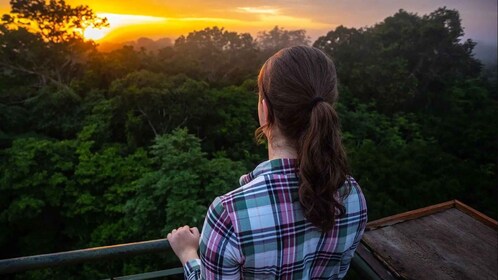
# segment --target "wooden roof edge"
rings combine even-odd
[[[498,222],[482,213],[459,201],[457,199],[437,204],[426,207],[413,210],[390,216],[369,222],[367,225],[366,230],[372,230],[381,227],[393,225],[402,222],[418,218],[429,215],[446,210],[451,208],[455,208],[469,215],[495,230],[498,230]]]
[[[495,230],[498,230],[498,221],[495,220],[481,212],[463,203],[458,200],[454,200],[455,204],[455,208],[471,216],[477,220],[478,220],[489,227]]]
[[[414,219],[418,218],[432,214],[448,209],[455,207],[455,200],[445,202],[433,205],[426,207],[413,210],[375,220],[368,223],[366,229],[371,230],[381,227],[387,226]]]

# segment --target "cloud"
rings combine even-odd
[[[236,10],[239,12],[249,13],[258,14],[266,14],[275,15],[279,14],[279,9],[267,7],[238,7]]]
[[[115,27],[119,26],[147,23],[162,22],[167,20],[167,18],[161,17],[141,15],[120,14],[110,13],[98,13],[96,14],[100,17],[106,17],[110,23],[112,27],[117,26]]]

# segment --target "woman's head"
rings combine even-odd
[[[344,183],[348,171],[346,156],[341,142],[339,120],[333,105],[338,98],[336,73],[334,63],[321,51],[315,48],[304,46],[298,46],[283,49],[268,59],[261,69],[258,79],[260,102],[259,106],[260,116],[265,114],[265,119],[258,131],[259,135],[263,133],[270,138],[271,144],[272,132],[277,131],[285,140],[286,144],[292,147],[297,153],[300,178],[299,197],[307,218],[312,223],[323,230],[329,230],[334,224],[336,215],[342,215],[345,209],[338,200],[337,189]]]

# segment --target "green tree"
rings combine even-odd
[[[76,39],[82,39],[83,33],[88,27],[97,28],[108,27],[107,19],[96,16],[92,10],[87,5],[81,5],[72,7],[63,0],[32,0],[28,1],[24,0],[10,0],[11,12],[3,16],[3,20],[8,24],[17,26],[19,28],[23,28],[34,34],[39,34],[43,40],[47,42],[58,43],[67,42]]]
[[[203,79],[211,83],[215,83],[224,85],[229,84],[240,83],[250,75],[256,74],[257,61],[244,58],[248,57],[252,57],[257,54],[256,45],[252,37],[249,33],[239,33],[228,31],[223,28],[215,27],[194,31],[185,36],[180,36],[175,42],[174,49],[174,56],[168,60],[167,66],[173,69],[173,71],[180,71],[194,78]]]
[[[24,75],[33,76],[38,80],[39,85],[53,84],[59,87],[66,87],[81,70],[82,61],[86,59],[87,53],[95,49],[93,42],[84,42],[83,33],[86,28],[90,27],[99,28],[108,26],[107,19],[97,17],[88,6],[80,6],[72,7],[61,0],[35,0],[31,1],[19,0],[11,0],[11,13],[3,15],[0,27],[0,66],[9,73],[18,72]]]
[[[283,48],[288,47],[299,45],[309,45],[311,42],[310,37],[306,35],[306,31],[304,29],[294,30],[286,30],[283,28],[276,26],[269,31],[263,31],[259,32],[256,40],[258,45],[260,49],[267,51],[272,51],[274,52]]]
[[[154,239],[163,237],[174,228],[188,224],[192,226],[202,227],[207,208],[214,198],[238,187],[238,179],[245,171],[241,163],[219,156],[208,160],[206,155],[201,149],[201,141],[193,135],[187,133],[187,129],[178,129],[169,134],[163,135],[156,138],[151,148],[152,160],[154,170],[143,175],[141,179],[135,182],[136,194],[130,196],[126,206],[127,213],[126,217],[128,229],[132,230],[135,236],[140,239]],[[169,256],[169,261],[175,261],[174,256]]]
[[[76,162],[74,151],[75,145],[74,141],[64,141],[56,142],[44,139],[27,138],[15,140],[12,147],[2,152],[0,188],[1,195],[0,222],[3,229],[1,234],[0,245],[3,257],[13,257],[9,254],[25,255],[63,250],[67,246],[63,232],[64,219],[62,209],[65,202],[65,190],[75,183],[71,180]]]
[[[341,82],[348,86],[353,94],[363,102],[375,102],[377,107],[381,112],[390,114],[402,111],[414,111],[422,109],[431,109],[432,101],[438,98],[441,91],[455,81],[479,77],[480,64],[472,55],[472,50],[475,44],[471,39],[461,42],[463,31],[458,11],[441,8],[427,15],[419,16],[402,10],[375,26],[359,30],[340,27],[317,40],[314,45],[327,53],[336,61],[338,72]]]

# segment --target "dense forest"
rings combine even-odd
[[[306,44],[320,48],[335,61],[340,82],[340,99],[337,105],[352,174],[358,180],[366,195],[369,208],[369,220],[454,199],[458,199],[496,219],[498,215],[496,177],[497,165],[498,99],[496,73],[487,71],[473,55],[474,41],[461,39],[464,35],[458,11],[441,7],[428,15],[419,15],[402,10],[373,26],[358,29],[339,26],[312,42],[304,30],[287,30],[278,26],[255,36],[212,26],[177,38],[173,46],[154,51],[126,46],[110,52],[100,52],[93,41],[84,40],[81,30],[93,26],[107,26],[107,20],[97,17],[88,6],[70,6],[61,1],[11,1],[11,12],[3,16],[0,28],[0,259],[161,238],[172,229],[185,224],[201,226],[208,206],[215,197],[237,187],[239,176],[250,171],[267,156],[264,144],[257,145],[253,134],[257,126],[257,72],[266,59],[282,47]],[[179,265],[172,253],[92,264],[34,271],[16,275],[15,279],[94,279],[161,269]]]

